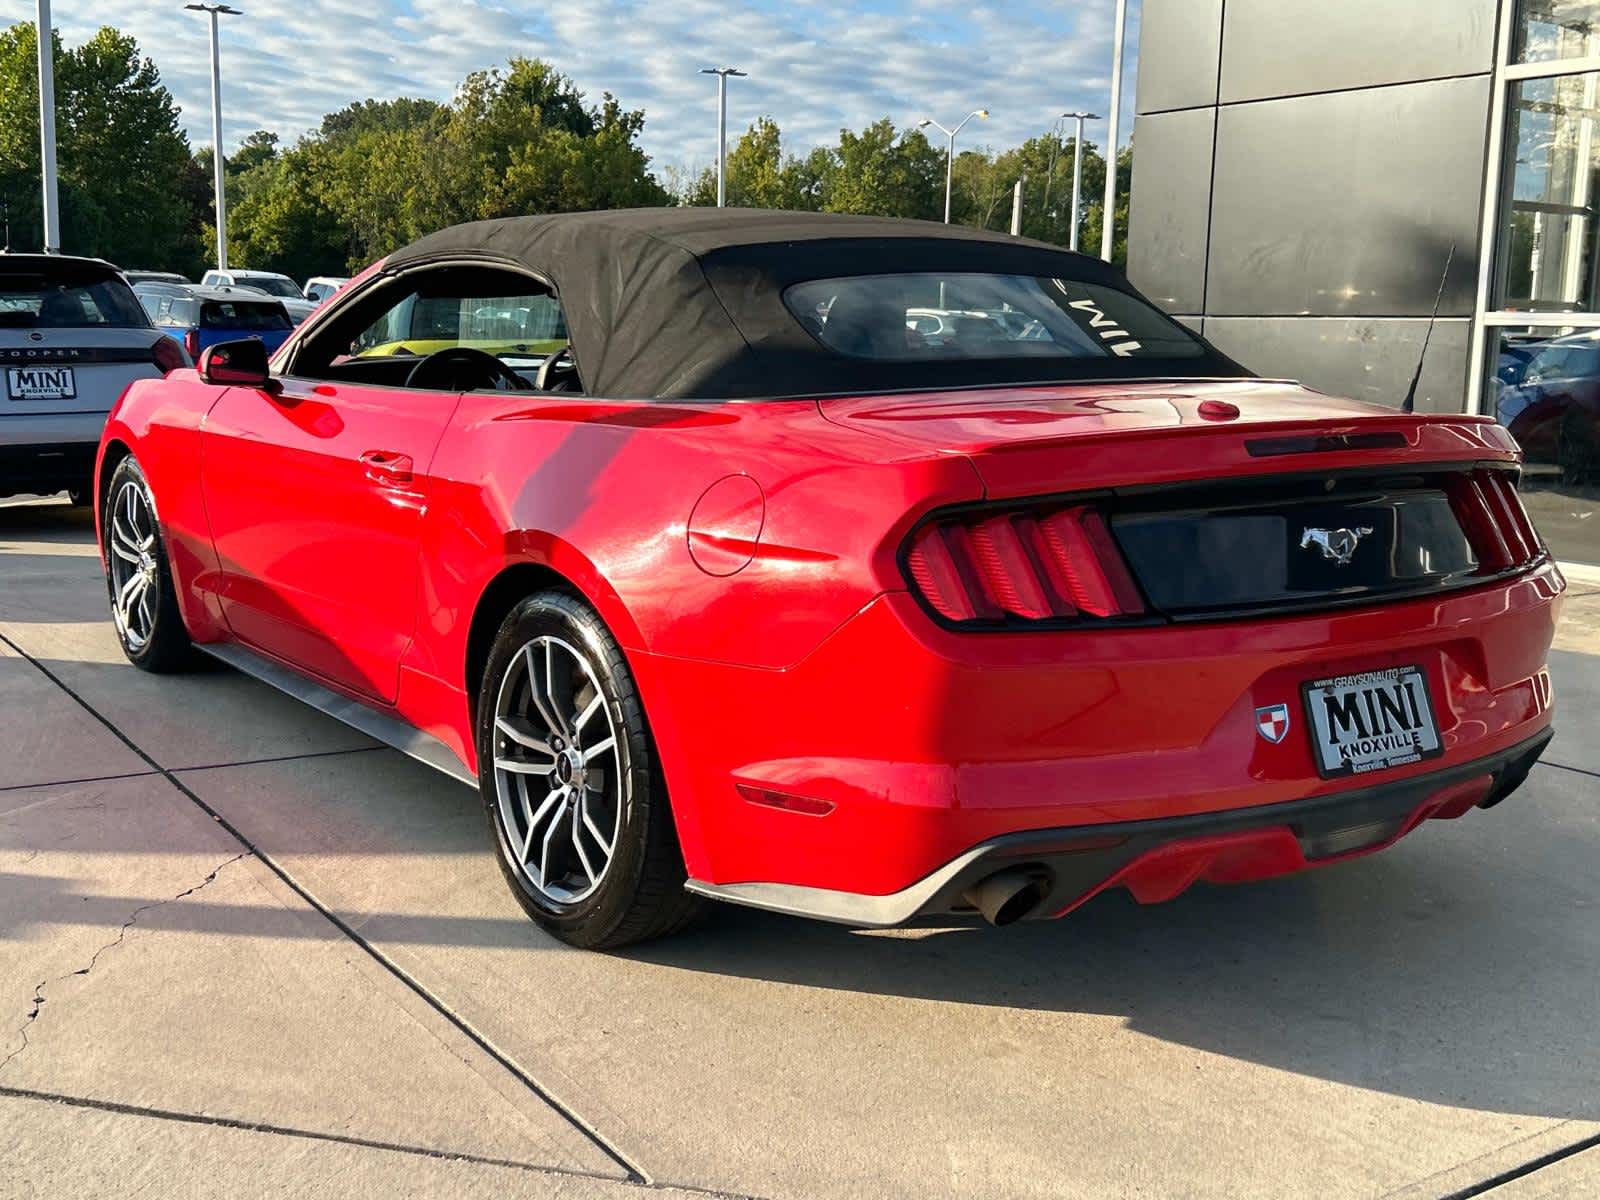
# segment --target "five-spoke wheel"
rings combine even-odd
[[[110,571],[113,619],[118,633],[127,648],[135,652],[143,650],[154,634],[159,583],[156,556],[156,525],[154,512],[143,480],[128,477],[111,495],[105,514],[105,537]]]
[[[570,905],[589,896],[601,882],[614,853],[628,783],[615,720],[591,665],[577,648],[558,637],[546,635],[529,640],[514,657],[500,684],[496,706],[493,772],[500,815],[529,883],[552,901]]]
[[[137,460],[129,455],[119,462],[106,485],[100,523],[114,629],[125,655],[139,668],[157,673],[179,670],[193,664],[193,648],[179,608],[151,488]]]
[[[643,709],[626,657],[598,615],[569,590],[547,590],[525,598],[505,616],[488,654],[479,691],[477,733],[480,786],[504,875],[524,909],[546,930],[569,943],[590,948],[611,948],[673,931],[690,919],[699,902],[684,889],[685,872],[670,808]]]

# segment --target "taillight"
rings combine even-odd
[[[183,335],[183,347],[191,361],[198,363],[200,351],[199,335],[197,330],[191,328]]]
[[[941,618],[959,624],[1006,626],[1022,622],[1086,619],[1093,620],[1142,615],[1144,603],[1101,512],[1091,506],[1077,505],[1064,508],[950,515],[926,523],[913,535],[905,556],[906,570],[916,591]]]
[[[1495,574],[1531,563],[1545,552],[1517,494],[1511,476],[1503,471],[1484,469],[1451,478],[1447,490],[1452,509],[1477,558],[1480,573]]]
[[[183,350],[175,340],[169,336],[163,335],[156,340],[152,347],[152,355],[154,363],[163,374],[186,366],[186,361]]]

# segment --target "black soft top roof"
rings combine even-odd
[[[1156,375],[1237,375],[1245,372],[1215,352],[1188,359],[973,359],[930,362],[880,361],[841,356],[815,340],[783,304],[782,292],[795,282],[844,276],[920,272],[993,272],[1073,279],[1134,293],[1121,272],[1101,261],[1045,243],[966,227],[900,219],[749,209],[653,208],[506,218],[462,224],[429,235],[388,257],[386,269],[397,270],[431,260],[485,260],[517,266],[549,281],[559,293],[573,349],[589,394],[614,398],[745,398]]]

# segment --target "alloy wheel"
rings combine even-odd
[[[540,636],[525,644],[511,660],[502,679],[496,703],[492,746],[497,805],[508,853],[527,885],[551,902],[568,906],[590,897],[603,880],[617,846],[628,783],[625,729],[619,727],[587,656],[559,637]]]
[[[154,634],[160,586],[155,512],[146,490],[137,480],[129,479],[121,485],[108,509],[109,519],[107,523],[113,617],[117,631],[129,650],[136,653],[144,649]]]

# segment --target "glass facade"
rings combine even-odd
[[[1540,533],[1559,559],[1600,565],[1600,124],[1600,0],[1506,0],[1507,15],[1513,18],[1508,60],[1499,67],[1505,94],[1497,214],[1494,219],[1494,257],[1486,310],[1480,314],[1484,349],[1482,410],[1510,429],[1527,455],[1522,497]]]
[[[1597,223],[1595,217],[1600,156],[1600,137],[1596,136],[1597,101],[1600,97],[1600,72],[1524,80],[1512,84],[1507,109],[1506,168],[1509,173],[1507,204],[1502,208],[1497,303],[1501,310],[1563,312],[1596,311],[1600,276],[1596,269]]]
[[[1600,0],[1523,0],[1519,7],[1512,61],[1518,64],[1600,56]]]

